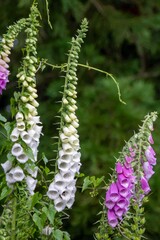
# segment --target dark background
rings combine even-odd
[[[48,26],[45,1],[39,0],[39,7],[42,17],[41,27],[39,35],[38,48],[39,57],[48,59],[51,64],[60,64],[67,61],[67,52],[70,47],[69,43],[84,16],[89,20],[89,31],[80,55],[80,62],[84,64],[88,62],[92,66],[102,69],[113,74],[119,83],[123,100],[128,104],[124,105],[119,102],[115,86],[111,79],[102,74],[89,70],[78,68],[79,83],[78,88],[78,109],[77,114],[80,121],[79,133],[81,142],[82,164],[81,170],[87,175],[99,177],[104,175],[106,182],[109,178],[109,174],[114,166],[115,159],[126,141],[133,135],[133,130],[137,131],[142,119],[149,111],[160,111],[160,86],[159,82],[160,76],[160,0],[111,0],[50,0],[49,5],[51,21],[53,30]],[[43,72],[38,74],[37,78],[39,99],[39,113],[44,126],[43,131],[44,135],[41,139],[40,154],[44,151],[48,158],[54,158],[54,140],[50,137],[58,135],[54,124],[57,120],[55,117],[60,107],[56,102],[60,100],[61,96],[59,92],[63,83],[60,72],[47,67]],[[84,240],[93,239],[93,234],[97,227],[95,223],[100,217],[96,215],[101,209],[99,202],[105,195],[105,191],[100,191],[98,196],[91,198],[88,191],[81,193],[78,189],[75,203],[72,210],[68,212],[71,218],[64,222],[65,228],[71,235],[73,240],[78,239]],[[160,184],[159,141],[160,137],[159,130],[160,120],[158,119],[155,125],[155,130],[153,134],[155,141],[154,147],[157,153],[157,160],[156,172],[150,181],[152,192],[145,207],[146,225],[146,237],[156,240],[160,239]],[[10,120],[11,118],[9,109],[10,97],[16,89],[16,74],[22,55],[21,49],[24,45],[25,34],[21,33],[18,38],[12,51],[10,68],[11,72],[10,81],[7,89],[0,98],[0,112]],[[12,0],[0,1],[0,35],[6,32],[8,26],[22,17],[27,17],[32,1],[26,0],[14,0],[14,7]],[[1,136],[0,145],[5,140]]]

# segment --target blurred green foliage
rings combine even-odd
[[[89,21],[89,31],[86,41],[82,48],[80,59],[80,63],[88,63],[93,66],[103,69],[113,74],[116,78],[120,85],[123,100],[128,104],[124,105],[119,102],[115,86],[111,79],[104,76],[99,73],[79,67],[78,73],[79,77],[78,96],[78,109],[77,113],[80,121],[80,126],[79,130],[81,143],[82,163],[82,172],[86,175],[100,177],[104,175],[107,181],[114,165],[115,159],[123,146],[125,140],[128,140],[132,135],[134,130],[137,130],[141,120],[149,111],[160,111],[159,97],[160,89],[159,79],[160,75],[160,47],[159,43],[160,35],[160,7],[159,0],[133,0],[129,1],[125,0],[61,0],[49,1],[50,16],[53,29],[52,31],[47,22],[47,17],[45,1],[39,0],[39,6],[42,17],[42,26],[40,30],[38,47],[39,57],[48,59],[48,61],[54,64],[60,64],[66,62],[67,58],[66,54],[69,47],[69,41],[74,34],[82,18],[87,17]],[[58,103],[61,97],[60,93],[63,82],[62,74],[59,71],[46,68],[43,72],[38,74],[37,78],[39,98],[40,105],[39,110],[44,127],[43,131],[44,135],[41,139],[40,153],[45,152],[48,158],[55,158],[53,149],[55,149],[53,136],[57,135],[56,124],[57,120],[56,116],[60,107]],[[100,203],[105,195],[105,191],[100,191],[96,197],[91,198],[88,191],[83,192],[78,188],[76,199],[73,209],[69,211],[70,217],[67,221],[64,221],[65,228],[71,235],[73,240],[78,239],[84,240],[93,239],[93,232],[97,227],[95,223],[100,217],[96,215],[101,209]],[[152,192],[149,198],[151,200],[146,205],[146,237],[156,240],[160,239],[160,222],[159,218],[160,210],[160,190],[159,185],[160,165],[159,160],[156,167],[156,172],[151,181]],[[19,18],[28,16],[30,6],[32,1],[28,0],[14,0],[14,10],[11,0],[6,0],[1,2],[0,15],[0,34],[5,33],[7,27]],[[21,34],[15,44],[11,58],[11,68],[10,82],[8,86],[8,90],[0,98],[0,112],[10,120],[9,100],[17,86],[15,80],[16,73],[22,53],[19,49],[23,47],[24,41],[24,34]],[[154,134],[155,143],[154,147],[157,152],[157,158],[159,158],[159,126],[160,120],[158,120],[155,126],[155,130]],[[0,146],[6,140],[1,135]],[[78,184],[82,184],[81,177]],[[2,156],[2,161],[5,157],[6,156]]]

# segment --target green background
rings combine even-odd
[[[109,0],[49,0],[51,22],[53,27],[52,31],[47,22],[47,17],[45,1],[41,0],[38,5],[42,16],[41,28],[39,34],[38,49],[39,57],[48,59],[51,64],[60,64],[67,61],[67,52],[70,47],[69,43],[84,16],[89,20],[89,31],[80,55],[80,63],[88,64],[112,73],[120,84],[122,99],[128,104],[124,105],[119,102],[115,86],[111,79],[102,74],[89,70],[78,68],[79,83],[78,88],[78,109],[77,113],[80,123],[79,131],[81,144],[82,162],[81,171],[86,175],[99,177],[104,175],[107,182],[115,161],[124,144],[133,134],[134,130],[137,131],[142,119],[149,111],[160,111],[160,86],[159,82],[160,74],[160,0],[148,0]],[[57,120],[56,116],[60,106],[57,102],[61,99],[60,91],[64,80],[61,72],[47,67],[42,73],[38,73],[37,80],[40,106],[38,110],[42,120],[44,136],[41,138],[40,153],[45,152],[47,158],[53,158],[55,146],[52,137],[58,135],[54,124]],[[101,191],[95,198],[91,198],[88,191],[83,193],[78,189],[75,203],[72,210],[68,211],[70,218],[64,222],[65,228],[71,235],[73,240],[78,239],[84,240],[93,239],[93,234],[97,227],[95,223],[100,217],[96,215],[101,209],[100,202],[105,195],[105,191]],[[159,130],[160,120],[158,119],[155,125],[155,130],[153,134],[155,142],[154,147],[157,153],[157,161],[156,172],[150,181],[152,192],[149,197],[150,202],[145,205],[146,227],[145,236],[149,239],[160,240],[160,176],[159,149],[160,137]],[[10,97],[16,89],[16,73],[20,63],[25,36],[22,32],[16,41],[12,52],[10,68],[11,72],[10,82],[7,89],[0,98],[0,112],[11,121],[9,106]],[[8,26],[22,17],[27,17],[32,1],[26,0],[14,0],[14,7],[12,0],[1,1],[0,14],[0,36],[5,33]],[[5,139],[1,137],[0,146]],[[1,162],[6,157],[2,155]]]

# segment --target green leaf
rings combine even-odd
[[[41,218],[37,213],[34,213],[33,216],[33,220],[35,224],[38,228],[40,231],[41,232],[43,228],[43,226]]]
[[[88,186],[92,184],[92,182],[89,178],[91,177],[87,176],[84,180],[82,188],[82,192],[87,189]]]
[[[54,238],[55,236],[55,240],[63,240],[63,231],[62,231],[58,229],[56,229],[53,233]]]
[[[2,122],[6,122],[7,120],[5,117],[0,114],[0,121]]]
[[[52,225],[54,223],[54,219],[55,217],[56,211],[53,205],[52,206],[50,203],[49,208],[45,207],[42,208],[42,210],[46,215]]]
[[[46,158],[45,153],[42,153],[42,158],[46,166],[47,162],[48,164],[48,159]]]
[[[65,240],[70,240],[70,236],[68,232],[63,232],[64,236],[63,235],[64,239]]]
[[[4,187],[1,192],[0,199],[1,200],[8,196],[11,192],[12,190],[6,187]]]
[[[4,125],[4,127],[6,131],[8,136],[10,135],[11,127],[11,123],[10,122],[6,122]]]
[[[32,196],[31,197],[29,200],[29,208],[32,209],[39,201],[42,197],[41,193],[40,195],[39,192],[37,192]]]

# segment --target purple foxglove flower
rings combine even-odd
[[[119,200],[119,195],[117,185],[116,183],[112,183],[110,186],[109,191],[108,189],[109,195],[108,196],[112,202],[117,202],[118,198]]]
[[[148,194],[151,190],[147,180],[145,177],[141,177],[141,187],[145,194]]]
[[[123,175],[128,178],[129,177],[131,177],[133,173],[133,169],[131,168],[127,168],[123,167]]]
[[[123,172],[123,165],[119,162],[117,163],[116,164],[116,171],[119,175],[120,174]]]
[[[144,162],[143,165],[144,174],[146,179],[149,180],[154,173],[152,165],[151,166],[149,162]]]
[[[157,165],[156,164],[155,152],[151,146],[149,146],[145,152],[145,155],[149,163],[153,165]]]
[[[149,135],[148,140],[150,144],[154,144],[154,141],[151,133],[150,136]]]
[[[128,187],[130,183],[130,179],[125,177],[123,174],[119,174],[118,176],[118,180],[121,186],[125,188],[129,188]]]
[[[131,163],[133,160],[134,159],[130,156],[125,156],[125,159],[127,163]]]
[[[128,206],[128,200],[127,202],[126,198],[122,197],[120,197],[116,204],[117,204],[118,207],[124,209]]]
[[[119,194],[123,197],[127,197],[129,193],[129,189],[127,188],[122,187],[119,182],[117,182],[117,186],[119,191]]]
[[[119,219],[121,219],[123,214],[125,210],[116,205],[115,204],[114,211],[115,213]]]
[[[118,220],[116,215],[115,214],[113,210],[108,210],[107,214],[108,220],[109,225],[114,228],[114,226],[115,228],[118,223]]]
[[[2,94],[2,90],[6,88],[6,83],[7,85],[8,79],[9,71],[2,66],[0,64],[0,94]]]
[[[112,209],[115,205],[115,201],[114,203],[110,198],[110,194],[109,189],[106,193],[106,199],[105,200],[106,206],[108,209]]]

